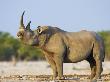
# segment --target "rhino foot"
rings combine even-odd
[[[66,78],[64,76],[60,77],[59,76],[55,78],[57,79],[55,80],[64,80]]]

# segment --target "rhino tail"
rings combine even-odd
[[[93,51],[93,55],[94,57],[99,56],[102,61],[103,62],[104,62],[105,56],[105,49],[103,45],[101,45],[97,42],[94,43]]]

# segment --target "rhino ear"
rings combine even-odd
[[[41,26],[36,27],[39,28],[37,30],[39,34],[42,33],[43,29],[41,28],[39,27]]]

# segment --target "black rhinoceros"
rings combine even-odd
[[[39,27],[35,30],[33,32],[30,28],[30,23],[31,23],[30,21],[26,27],[25,27],[23,23],[23,18],[24,12],[23,12],[20,23],[19,32],[18,31],[17,35],[23,43],[28,44],[26,45],[36,46],[40,48],[43,52],[46,58],[46,59],[49,63],[50,64],[53,71],[53,78],[58,79],[63,79],[63,63],[74,63],[79,62],[83,60],[87,60],[89,62],[91,69],[91,79],[97,79],[101,77],[101,72],[103,71],[102,64],[103,60],[104,62],[105,52],[104,47],[104,43],[101,37],[95,32],[83,30],[79,32],[68,32],[60,29],[56,27],[48,26],[37,26]]]

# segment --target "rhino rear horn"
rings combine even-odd
[[[24,29],[25,27],[23,23],[23,17],[25,12],[25,10],[22,14],[20,22],[20,29]]]
[[[27,30],[30,30],[30,25],[31,21],[30,20],[26,27]]]

